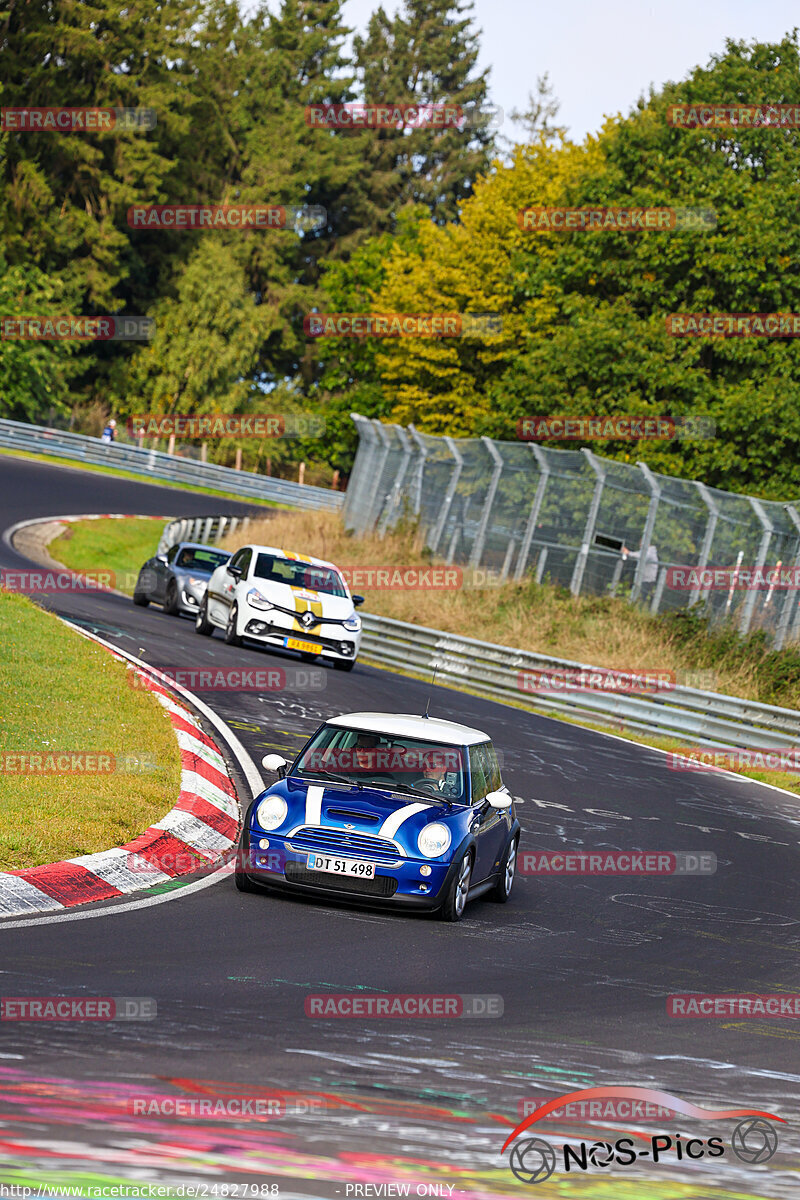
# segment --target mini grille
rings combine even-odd
[[[285,877],[289,882],[338,891],[344,893],[385,897],[393,895],[397,888],[397,880],[387,876],[377,876],[373,879],[369,879],[341,876],[329,873],[311,871],[299,864],[289,862],[285,868]]]
[[[399,853],[397,848],[390,840],[359,832],[325,827],[302,828],[288,839],[296,849],[324,852],[328,851],[346,857],[376,857],[397,859]]]

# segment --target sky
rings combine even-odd
[[[512,139],[522,133],[507,116],[512,109],[526,109],[528,91],[535,91],[537,77],[548,71],[553,91],[560,102],[559,123],[567,125],[570,138],[577,141],[601,128],[604,115],[627,114],[652,82],[658,89],[666,80],[679,81],[696,65],[706,65],[711,55],[723,51],[726,38],[776,42],[800,20],[800,8],[772,0],[663,0],[660,4],[644,0],[474,0],[475,24],[482,30],[480,67],[491,67],[489,96],[506,114],[499,132]],[[379,0],[347,0],[343,11],[348,24],[362,31]],[[383,7],[392,14],[399,7],[395,0],[385,0]]]

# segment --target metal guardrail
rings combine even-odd
[[[223,537],[233,534],[238,527],[243,532],[251,522],[251,517],[244,517],[219,515],[177,518],[166,524],[160,538],[156,553],[163,554],[173,545],[180,542],[219,543]]]
[[[585,692],[530,693],[519,684],[522,672],[550,670],[595,671],[607,669],[468,638],[388,618],[363,613],[362,658],[389,669],[410,670],[430,676],[436,666],[436,682],[464,688],[491,699],[519,704],[545,714],[565,715],[608,724],[623,722],[628,728],[675,738],[697,745],[758,750],[785,748],[800,745],[800,712],[680,685],[636,694]]]
[[[39,453],[69,460],[120,469],[145,478],[228,492],[242,497],[270,501],[303,509],[324,510],[339,510],[344,504],[344,494],[327,489],[183,458],[160,451],[117,443],[106,443],[97,438],[0,418],[0,447],[32,453]]]
[[[385,617],[363,613],[361,655],[365,660],[392,670],[411,671],[430,677],[436,667],[436,682],[463,688],[496,701],[519,704],[546,715],[569,716],[611,726],[622,722],[627,728],[706,746],[760,750],[800,747],[800,711],[681,685],[633,694],[592,691],[533,693],[520,686],[525,673],[546,671],[595,672],[611,669],[503,646]],[[211,516],[176,520],[166,524],[158,550],[179,540],[208,541],[234,531],[237,518]]]

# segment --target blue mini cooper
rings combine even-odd
[[[476,729],[426,716],[356,713],[334,717],[317,730],[290,766],[279,754],[266,755],[261,764],[280,778],[252,801],[246,813],[235,868],[236,885],[241,891],[254,892],[264,885],[304,894],[409,909],[437,910],[443,920],[458,921],[468,900],[487,894],[501,903],[510,899],[520,830],[511,795],[502,783],[497,757],[489,736]]]

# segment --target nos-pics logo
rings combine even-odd
[[[724,1156],[726,1149],[721,1137],[683,1139],[680,1134],[648,1136],[631,1132],[629,1136],[610,1141],[580,1142],[577,1147],[564,1144],[559,1152],[544,1138],[535,1136],[517,1143],[511,1150],[509,1168],[522,1183],[535,1184],[547,1180],[559,1168],[566,1172],[616,1166],[629,1167],[641,1159],[657,1163],[666,1160],[714,1158]],[[520,1134],[555,1111],[581,1102],[612,1098],[646,1102],[697,1120],[714,1121],[741,1118],[733,1131],[730,1148],[740,1161],[750,1164],[766,1163],[776,1153],[778,1141],[773,1121],[784,1123],[784,1118],[769,1113],[751,1109],[705,1110],[668,1093],[646,1088],[615,1086],[586,1089],[565,1094],[547,1102],[524,1119],[511,1133],[502,1147],[503,1154]]]

